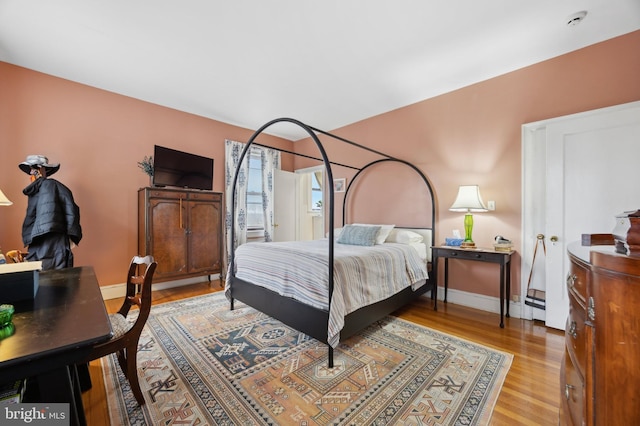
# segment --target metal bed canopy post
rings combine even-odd
[[[435,237],[434,227],[435,223],[435,196],[430,183],[424,174],[416,167],[406,161],[395,158],[383,153],[322,130],[312,127],[292,118],[278,118],[267,123],[257,130],[251,137],[242,151],[236,169],[231,188],[232,194],[231,200],[232,204],[231,209],[233,213],[230,219],[231,228],[230,233],[231,242],[229,264],[229,275],[233,280],[235,267],[235,224],[236,220],[235,216],[237,197],[236,190],[240,170],[243,162],[252,145],[275,149],[279,151],[316,160],[322,160],[326,169],[329,186],[329,238],[331,242],[328,246],[329,269],[328,298],[329,309],[326,314],[329,315],[334,287],[334,250],[335,240],[334,236],[335,224],[335,205],[333,181],[332,164],[357,170],[346,189],[343,204],[342,215],[343,226],[346,218],[346,207],[349,191],[353,183],[364,170],[376,164],[386,161],[395,161],[408,166],[418,173],[428,188],[432,202],[431,211],[432,217],[431,232],[432,246],[434,245]],[[320,153],[322,158],[317,158],[257,143],[256,139],[264,130],[273,125],[281,122],[287,122],[297,125],[305,130],[314,141]],[[361,168],[333,162],[328,159],[325,149],[317,136],[316,132],[378,155],[384,158],[372,162]],[[333,347],[328,344],[328,353],[329,367],[333,368]],[[231,301],[231,308],[233,311],[233,295]]]
[[[312,128],[297,120],[290,118],[278,118],[267,123],[257,130],[251,137],[245,146],[239,158],[234,177],[232,187],[232,209],[233,213],[230,218],[231,232],[231,251],[229,259],[230,270],[232,274],[234,270],[235,234],[235,220],[236,190],[239,172],[247,152],[254,143],[256,138],[266,129],[274,124],[281,122],[289,122],[298,125],[306,131],[314,141],[321,155],[327,171],[327,178],[329,182],[333,182],[333,176],[331,167],[331,163],[328,159],[325,149]],[[328,304],[330,306],[334,285],[334,245],[329,243],[329,250],[328,254],[329,258],[329,289],[328,293],[329,297]],[[334,192],[333,185],[329,185],[329,209],[331,214],[329,216],[329,235],[330,241],[334,242],[334,217],[335,213],[334,202]],[[292,154],[299,155],[293,152],[290,152]],[[277,150],[278,148],[269,147]]]
[[[331,164],[358,170],[346,188],[342,210],[342,224],[345,224],[347,200],[350,189],[361,173],[370,167],[386,161],[398,162],[411,168],[418,174],[425,184],[429,192],[431,200],[431,229],[434,230],[435,218],[435,194],[429,181],[423,173],[417,167],[410,163],[328,132],[305,124],[296,119],[288,118],[279,118],[266,123],[253,134],[242,151],[235,173],[232,188],[232,195],[233,211],[235,211],[236,195],[236,189],[239,171],[246,154],[252,145],[270,148],[294,155],[317,160],[322,160],[327,170],[328,182],[333,183]],[[314,141],[321,154],[322,159],[257,143],[255,140],[265,129],[279,122],[290,122],[304,129]],[[383,157],[383,159],[373,161],[360,168],[330,161],[322,144],[315,133],[322,134]],[[329,239],[334,242],[334,219],[335,213],[333,185],[329,185],[329,209],[331,213],[329,217]],[[231,216],[231,241],[230,266],[232,272],[234,267],[235,235],[235,215]],[[329,287],[329,305],[333,289],[333,243],[329,247],[330,280]],[[431,232],[432,246],[435,246],[435,232]]]
[[[432,201],[431,204],[431,247],[435,246],[435,233],[434,229],[435,221],[435,195],[432,186],[424,174],[415,166],[407,161],[388,156],[386,156],[387,158],[376,160],[369,163],[360,169],[358,171],[349,182],[345,191],[344,201],[342,207],[343,226],[346,216],[347,199],[349,195],[349,191],[353,184],[361,174],[363,172],[370,167],[385,162],[399,162],[413,169],[421,178],[425,184],[429,192]]]

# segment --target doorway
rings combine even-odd
[[[316,240],[324,237],[324,205],[325,171],[324,166],[313,167],[296,170],[296,174],[300,176],[300,197],[301,201],[298,208],[299,216],[298,226],[300,230],[299,237],[300,240]]]
[[[546,325],[553,328],[564,329],[569,307],[565,281],[569,268],[566,246],[571,242],[580,241],[581,234],[598,233],[611,233],[615,225],[615,215],[640,208],[640,187],[637,183],[637,160],[640,156],[640,143],[636,140],[640,130],[640,101],[523,125],[522,141],[523,163],[523,229],[521,301],[525,299],[527,286],[545,291],[546,309],[542,310],[522,304],[523,318],[544,320]],[[540,235],[547,253],[538,252],[534,263],[535,247],[539,242]]]
[[[274,185],[274,194],[275,198],[274,209],[274,241],[314,240],[324,238],[324,166],[318,166],[289,172],[278,170],[275,176]]]

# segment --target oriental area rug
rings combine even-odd
[[[342,342],[334,352],[334,368],[327,368],[327,346],[241,303],[232,312],[223,293],[219,292],[154,306],[139,343],[138,358],[138,373],[146,404],[139,408],[114,355],[102,358],[111,424],[118,425],[405,425],[487,425],[512,360],[512,355],[463,340],[390,316],[370,326],[358,335]]]

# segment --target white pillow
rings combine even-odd
[[[386,238],[386,242],[392,242],[404,244],[419,243],[424,241],[424,237],[417,233],[409,230],[403,229],[393,229]]]
[[[341,232],[343,228],[334,228],[334,239],[337,239],[340,235]],[[327,231],[325,238],[328,238],[329,236],[329,232]]]
[[[387,238],[389,234],[393,229],[395,225],[389,225],[369,224],[365,224],[355,223],[354,226],[380,226],[380,230],[377,235],[376,238],[375,244],[383,244]]]

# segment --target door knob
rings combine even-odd
[[[555,236],[552,236],[550,237],[550,241],[555,243],[556,242],[558,241],[558,237],[554,235]]]

